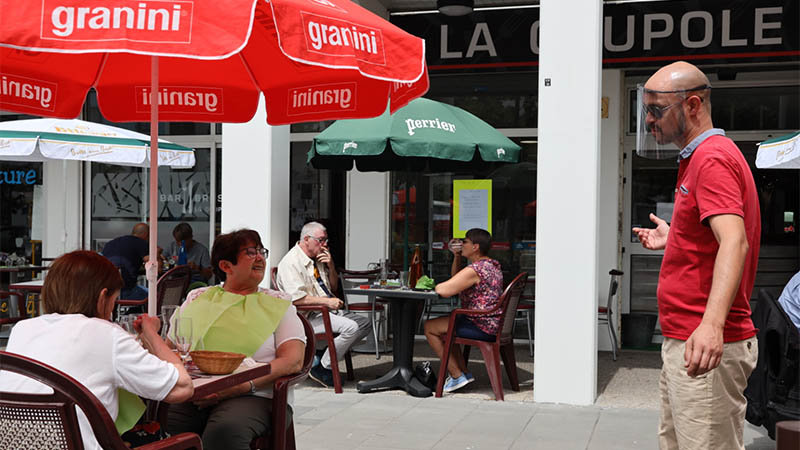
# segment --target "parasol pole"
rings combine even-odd
[[[157,243],[157,230],[158,200],[157,195],[158,173],[158,102],[159,77],[158,56],[151,56],[151,78],[150,107],[151,111],[150,118],[150,179],[149,196],[150,212],[149,235],[149,261],[145,264],[148,283],[148,303],[147,314],[153,317],[157,316],[157,276],[158,266]]]
[[[409,187],[410,181],[410,172],[405,172],[406,177],[405,188],[404,218],[404,236],[403,259],[403,270],[407,270],[409,267],[409,219],[410,197],[410,191]]]

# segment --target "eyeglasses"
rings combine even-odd
[[[328,242],[328,238],[320,238],[313,236],[307,236],[317,241],[318,243],[323,245],[327,243]]]
[[[241,251],[245,252],[246,255],[251,258],[256,258],[259,254],[265,259],[267,259],[269,254],[269,250],[263,247],[248,247],[241,250]]]
[[[661,119],[667,110],[683,102],[690,97],[685,97],[679,101],[666,106],[650,105],[644,105],[645,111],[653,116],[657,120]],[[644,89],[648,93],[668,94],[673,93],[682,93],[705,90],[710,90],[712,86],[702,85],[690,89],[672,90],[667,91],[661,90]],[[702,96],[697,95],[701,102],[705,101]]]
[[[667,110],[673,107],[682,103],[686,99],[683,99],[677,102],[666,106],[650,105],[644,105],[644,110],[645,108],[646,113],[650,114],[657,120],[661,119]]]

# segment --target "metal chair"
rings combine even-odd
[[[518,317],[515,319],[524,319],[527,326],[529,350],[530,356],[534,357],[533,346],[533,336],[531,322],[535,307],[534,295],[521,295],[519,303],[517,307],[517,311]]]
[[[10,338],[10,329],[16,322],[28,318],[26,307],[25,297],[23,293],[11,291],[0,291],[0,313],[7,314],[8,317],[0,318],[0,345],[3,345]],[[13,298],[16,298],[17,308],[17,312],[15,316],[12,316],[11,302]]]
[[[302,314],[298,314],[303,324],[307,340],[306,344],[302,369],[299,373],[278,378],[273,383],[272,411],[271,418],[272,423],[271,436],[267,435],[258,438],[251,442],[250,447],[253,450],[296,450],[293,420],[287,420],[288,400],[288,393],[290,387],[301,382],[307,378],[315,355],[315,341],[313,327]]]
[[[379,269],[363,271],[358,271],[343,269],[338,269],[339,277],[346,309],[353,312],[363,312],[368,313],[372,324],[372,332],[374,340],[376,359],[380,359],[380,349],[378,340],[381,333],[381,329],[382,325],[387,323],[386,306],[387,301],[377,297],[374,302],[350,302],[351,297],[344,293],[344,289],[355,288],[363,284],[371,284],[381,274]],[[384,348],[388,345],[384,336],[383,342]]]
[[[464,359],[468,364],[470,346],[476,346],[480,349],[483,356],[493,391],[497,400],[503,401],[502,376],[500,365],[501,356],[513,390],[520,391],[513,345],[513,337],[512,333],[518,304],[527,280],[527,273],[523,272],[514,278],[502,294],[496,307],[490,310],[473,310],[460,308],[451,312],[435,393],[435,397],[441,397],[447,372],[447,364],[453,345],[464,344]],[[493,315],[500,313],[501,328],[494,341],[485,341],[463,338],[455,335],[455,323],[457,316],[462,315],[472,316]]]
[[[76,408],[84,413],[100,446],[105,449],[118,450],[129,450],[121,438],[106,408],[90,391],[70,376],[50,366],[23,356],[0,351],[0,367],[7,371],[31,378],[52,388],[53,394],[30,394],[10,392],[0,392],[0,449],[21,448],[84,449]],[[137,448],[150,450],[161,449],[202,449],[200,437],[192,433],[184,433]]]
[[[191,282],[191,270],[188,265],[181,265],[173,268],[164,273],[159,279],[157,283],[157,305],[156,312],[161,311],[161,305],[180,305],[185,297],[188,287]],[[117,307],[146,307],[148,299],[137,300],[119,299],[116,302]]]
[[[331,369],[333,377],[335,393],[343,393],[342,384],[334,340],[334,336],[330,319],[330,314],[328,308],[323,306],[300,305],[296,305],[297,311],[312,312],[318,312],[322,316],[324,332],[314,334],[316,340],[322,340],[326,342],[330,354],[331,362]],[[347,378],[350,381],[354,381],[352,357],[350,350],[344,356],[346,366]],[[274,289],[278,290],[277,277],[278,268],[274,266],[271,270],[271,282]]]
[[[600,324],[607,324],[612,346],[612,357],[615,362],[617,358],[617,339],[613,321],[614,315],[612,305],[613,305],[613,301],[618,289],[618,277],[623,275],[625,273],[616,269],[612,269],[609,273],[611,276],[607,301],[607,305],[604,307],[600,306],[598,309],[598,320]]]

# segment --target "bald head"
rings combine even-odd
[[[644,86],[646,90],[658,92],[673,92],[677,95],[696,95],[702,99],[706,110],[710,114],[710,89],[696,89],[703,87],[710,87],[711,85],[707,77],[702,71],[692,64],[683,61],[679,61],[663,67],[650,77]]]
[[[149,226],[145,223],[137,223],[133,228],[131,234],[144,240],[149,240]]]

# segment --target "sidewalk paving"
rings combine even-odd
[[[415,398],[399,390],[360,394],[355,391],[356,381],[373,379],[391,368],[391,353],[376,361],[374,354],[354,354],[355,381],[346,381],[343,394],[337,394],[311,380],[306,381],[295,390],[294,415],[297,447],[306,450],[389,450],[412,449],[449,450],[548,450],[651,450],[657,450],[658,402],[658,376],[661,365],[659,352],[625,350],[613,361],[609,352],[598,352],[598,397],[595,405],[582,407],[533,402],[533,363],[526,344],[517,344],[515,350],[521,387],[521,392],[513,392],[504,373],[504,402],[495,402],[479,351],[474,351],[469,366],[477,380],[461,391],[438,398]],[[755,427],[746,422],[744,437],[747,450],[773,450],[775,446],[763,427]],[[438,374],[438,363],[424,342],[415,342],[414,365],[423,360],[430,360]]]
[[[336,395],[332,391],[303,388],[295,391],[295,420],[297,447],[306,450],[397,450],[401,449],[462,450],[572,450],[657,450],[658,411],[650,410],[593,406],[582,407],[526,402],[501,402],[451,397],[422,399],[390,392],[363,394],[348,392]],[[746,424],[744,436],[747,450],[775,449],[775,443],[766,436],[766,430]]]

